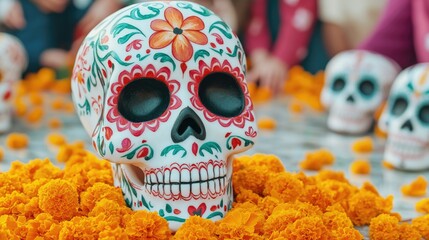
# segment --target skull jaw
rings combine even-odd
[[[116,164],[112,163],[112,167],[114,174],[114,186],[121,188],[126,203],[132,210],[144,210],[152,212],[156,212],[168,222],[170,230],[174,232],[178,230],[183,223],[190,217],[196,215],[200,216],[203,218],[215,221],[223,219],[228,210],[232,208],[233,198],[233,194],[231,174],[227,174],[226,184],[223,190],[221,190],[214,196],[207,195],[198,197],[189,197],[185,199],[174,199],[166,200],[159,193],[157,197],[138,182],[132,180],[132,177],[127,176],[126,171],[123,166],[128,164]]]
[[[428,143],[423,142],[413,136],[409,136],[402,134],[397,134],[389,132],[389,136],[387,141],[385,150],[384,155],[384,160],[392,165],[396,168],[402,170],[417,171],[422,170],[429,169],[429,158]]]
[[[370,130],[372,123],[372,119],[370,114],[363,113],[363,114],[354,116],[342,114],[331,112],[328,117],[327,125],[329,129],[335,132],[349,134],[362,134],[367,132]]]

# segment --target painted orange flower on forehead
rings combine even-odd
[[[196,44],[203,45],[208,43],[207,36],[201,32],[205,26],[202,20],[195,16],[191,16],[184,19],[182,13],[178,10],[172,7],[170,7],[165,10],[164,15],[166,20],[158,19],[151,22],[151,29],[156,32],[150,37],[149,42],[150,47],[156,49],[161,49],[166,47],[172,43],[172,55],[178,60],[184,62],[190,60],[193,54],[193,47],[191,42]]]

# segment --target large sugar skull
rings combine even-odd
[[[399,71],[399,67],[394,63],[381,55],[363,51],[352,50],[341,53],[334,57],[328,64],[326,71],[326,79],[321,98],[322,103],[329,109],[329,115],[327,124],[330,129],[338,132],[352,134],[359,134],[367,131],[371,128],[373,121],[373,114],[386,97],[393,81]]]
[[[379,122],[380,128],[388,133],[387,143],[385,149],[384,159],[399,169],[412,170],[420,170],[429,168],[429,63],[422,63],[406,69],[400,73],[395,82],[390,93],[387,106],[384,110]]]
[[[72,80],[73,99],[83,125],[92,138],[93,146],[100,155],[113,163],[115,185],[121,187],[127,204],[134,209],[144,209],[157,212],[168,221],[172,230],[176,230],[189,216],[198,215],[208,219],[216,220],[223,217],[232,204],[232,155],[243,151],[251,147],[257,134],[252,105],[245,79],[246,61],[241,44],[229,27],[209,10],[197,4],[179,1],[141,3],[127,7],[111,15],[90,32],[82,44],[75,63]]]
[[[10,129],[12,113],[11,108],[11,100],[13,84],[22,77],[21,76],[27,65],[27,57],[24,48],[19,40],[13,36],[5,33],[0,33],[0,102],[0,132],[4,132]]]

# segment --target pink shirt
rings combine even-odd
[[[429,62],[429,0],[390,0],[387,5],[385,10],[376,28],[369,38],[360,45],[358,49],[373,51],[384,55],[396,61],[401,67],[405,68],[420,62]]]
[[[280,0],[280,12],[281,20],[279,32],[277,40],[272,44],[268,25],[267,14],[267,0],[253,0],[251,12],[251,20],[246,33],[245,39],[247,51],[251,54],[255,49],[264,49],[271,52],[275,56],[281,59],[286,65],[290,67],[297,64],[304,59],[307,53],[307,48],[312,32],[314,24],[316,20],[317,8],[316,0]]]

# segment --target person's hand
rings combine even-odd
[[[105,18],[114,12],[118,10],[123,6],[120,0],[95,0],[91,7],[85,15],[80,21],[77,28],[81,36],[85,36],[100,22]]]
[[[69,0],[32,0],[35,5],[42,11],[46,13],[50,13],[52,12],[56,13],[60,13],[64,11],[68,4]]]
[[[40,64],[45,67],[49,67],[51,68],[58,69],[66,67],[68,63],[69,56],[67,52],[67,51],[60,49],[46,49],[42,54],[40,58]]]
[[[9,28],[12,29],[21,29],[25,27],[26,23],[23,12],[22,5],[17,1],[15,1],[8,12],[3,20],[4,25]]]
[[[287,76],[288,68],[281,60],[274,56],[268,56],[257,60],[259,61],[253,63],[253,68],[249,73],[248,78],[249,82],[255,82],[259,81],[259,86],[267,88],[271,90],[274,95],[278,95],[282,91],[283,87],[285,81]]]

